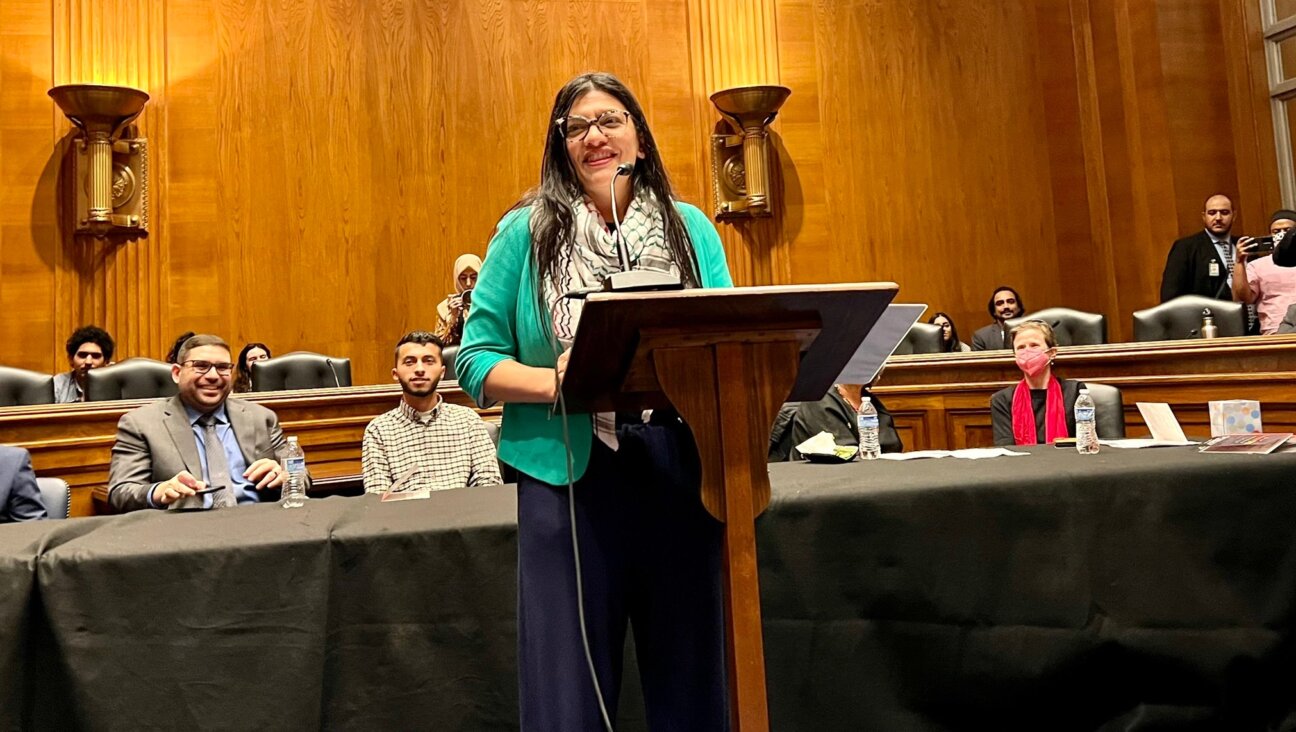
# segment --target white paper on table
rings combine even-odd
[[[893,353],[910,329],[928,308],[924,304],[892,304],[882,313],[835,382],[841,384],[869,384],[875,379],[885,362]]]
[[[1187,446],[1198,444],[1197,442],[1185,440],[1186,441],[1161,440],[1154,438],[1127,438],[1123,439],[1100,439],[1099,443],[1104,446],[1122,449],[1136,449],[1160,447]]]
[[[904,461],[918,459],[930,459],[949,457],[965,459],[980,459],[1007,456],[1026,456],[1030,453],[1013,451],[1000,447],[994,448],[974,448],[951,451],[947,450],[931,450],[896,453],[885,453],[881,455],[882,459],[898,461]]]
[[[1181,427],[1167,403],[1153,403],[1137,402],[1136,405],[1149,429],[1153,439],[1178,444],[1192,444],[1187,439]]]
[[[921,459],[949,457],[953,454],[951,450],[925,450],[919,451],[893,453],[884,453],[879,457],[884,460],[903,461]]]
[[[997,447],[993,448],[973,448],[953,451],[951,457],[967,459],[980,459],[998,457],[1029,456],[1031,453],[1009,450],[1002,447]]]

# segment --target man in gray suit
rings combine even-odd
[[[1278,334],[1285,334],[1296,333],[1296,303],[1288,307],[1284,318],[1277,331]]]
[[[0,445],[0,523],[23,521],[47,518],[47,512],[40,494],[28,451],[21,448]]]
[[[219,508],[276,499],[287,475],[277,459],[277,451],[286,443],[275,414],[264,407],[240,399],[230,400],[233,367],[229,345],[214,335],[194,335],[181,346],[171,374],[178,385],[177,396],[136,408],[120,419],[110,467],[109,502],[119,512],[150,508]]]

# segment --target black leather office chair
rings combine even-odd
[[[1028,320],[1041,320],[1052,326],[1059,346],[1092,345],[1107,343],[1107,327],[1104,315],[1065,308],[1055,307],[1045,309],[1022,317],[1006,321],[1010,329]]]
[[[457,380],[457,372],[455,366],[457,355],[459,349],[459,345],[451,345],[442,349],[442,359],[445,366],[445,372],[444,379]]]
[[[54,387],[54,379],[52,375],[10,367],[0,366],[0,406],[35,405],[55,403]]]
[[[1210,309],[1220,337],[1246,335],[1247,320],[1243,304],[1194,295],[1184,295],[1152,308],[1137,311],[1133,313],[1134,341],[1154,341],[1199,338],[1204,310]]]
[[[85,389],[87,401],[105,401],[127,399],[139,399],[174,396],[177,392],[177,386],[171,375],[171,366],[163,362],[145,358],[134,358],[115,364],[90,370],[87,374],[87,381]]]
[[[70,512],[70,488],[67,482],[60,478],[46,477],[37,477],[37,485],[49,519],[67,519]]]
[[[257,392],[270,391],[343,387],[351,386],[351,371],[349,358],[332,357],[310,352],[293,352],[254,363],[251,370],[252,389]]]
[[[1098,435],[1101,439],[1120,439],[1125,437],[1125,429],[1123,400],[1121,392],[1118,388],[1113,386],[1085,381],[1084,383],[1090,394],[1095,406],[1095,418]]]
[[[942,338],[942,330],[940,326],[923,323],[914,323],[898,345],[894,353],[898,355],[936,353],[941,352]]]

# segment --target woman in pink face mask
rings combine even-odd
[[[1056,338],[1051,327],[1043,321],[1031,320],[1018,325],[1010,335],[1017,364],[1024,377],[1017,385],[996,392],[991,399],[992,424],[996,446],[1048,444],[1058,439],[1075,436],[1074,405],[1080,389],[1084,386],[1081,382],[1056,379],[1052,373],[1052,364],[1057,352]]]

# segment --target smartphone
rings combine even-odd
[[[217,491],[222,490],[225,486],[214,486],[203,489],[194,491],[194,495],[204,495],[216,492]]]
[[[1267,236],[1257,237],[1250,242],[1250,247],[1246,254],[1252,257],[1259,257],[1271,255],[1275,248],[1275,236]]]

